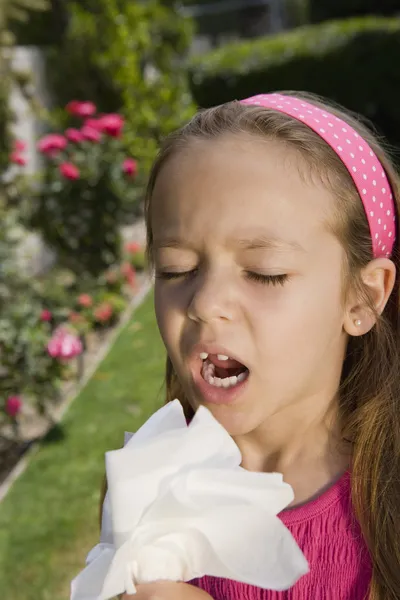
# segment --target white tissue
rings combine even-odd
[[[250,472],[240,467],[242,459],[239,449],[226,431],[205,407],[200,407],[188,427],[180,402],[176,400],[158,411],[134,434],[126,434],[124,448],[106,453],[106,466],[108,489],[103,508],[101,542],[92,549],[87,558],[87,566],[71,583],[71,600],[108,600],[124,592],[135,594],[137,584],[161,580],[188,581],[206,575],[227,578],[272,590],[285,590],[294,585],[299,578],[308,572],[308,564],[292,536],[277,516],[293,499],[292,487],[284,483],[281,475]]]

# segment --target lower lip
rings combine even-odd
[[[203,378],[199,371],[194,378],[196,387],[197,387],[204,401],[208,403],[221,405],[234,403],[243,392],[247,386],[249,378],[249,373],[245,380],[229,388],[217,387],[210,384]]]

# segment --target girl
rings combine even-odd
[[[377,139],[359,120],[311,95],[286,93],[262,95],[199,112],[188,125],[167,139],[151,172],[146,203],[148,254],[156,273],[155,302],[158,325],[167,350],[167,401],[180,398],[189,419],[203,403],[231,435],[242,452],[244,469],[281,473],[294,490],[296,502],[279,515],[309,560],[310,572],[287,592],[269,592],[236,582],[206,577],[191,584],[157,584],[141,587],[136,598],[240,600],[397,600],[400,596],[400,489],[399,254],[397,247],[397,210],[399,195],[394,168]]]

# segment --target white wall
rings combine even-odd
[[[24,98],[19,89],[15,87],[12,91],[10,99],[11,106],[16,116],[14,131],[16,138],[24,140],[27,144],[27,150],[25,154],[29,162],[24,168],[28,174],[33,174],[40,169],[41,158],[36,149],[36,142],[41,133],[40,125],[30,109],[29,104]],[[39,101],[44,107],[50,107],[50,100],[44,76],[44,60],[42,52],[39,48],[31,47],[16,47],[13,52],[12,61],[13,68],[17,71],[30,72],[32,79],[32,84]],[[34,233],[23,232],[23,239],[17,255],[22,269],[33,276],[45,271],[54,263],[54,255],[43,243],[39,236]]]

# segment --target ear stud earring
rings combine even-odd
[[[361,325],[362,321],[359,319],[358,319],[354,321],[355,326],[359,327]]]

